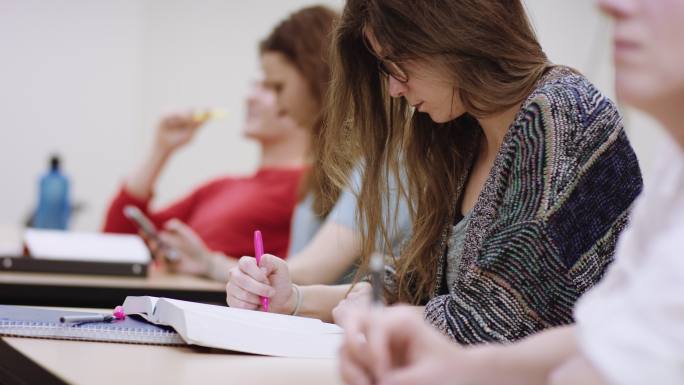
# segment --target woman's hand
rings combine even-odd
[[[164,231],[160,232],[159,238],[167,247],[167,249],[157,247],[153,252],[156,258],[167,261],[169,270],[182,273],[196,275],[208,276],[210,272],[212,253],[207,247],[200,237],[188,226],[181,221],[176,219],[171,219],[164,224]],[[168,255],[164,255],[169,252],[173,252],[178,260],[170,259]]]
[[[343,327],[347,321],[354,321],[349,319],[350,315],[356,314],[356,310],[368,309],[371,302],[372,288],[369,282],[359,282],[354,284],[351,290],[347,295],[332,311],[333,318],[335,323]]]
[[[177,113],[167,115],[162,118],[157,128],[156,138],[153,147],[151,151],[143,162],[127,179],[125,185],[128,192],[139,199],[149,199],[159,176],[170,156],[175,150],[190,142],[199,127],[201,127],[206,120],[206,118],[197,119],[195,114],[191,112]]]
[[[195,113],[189,112],[183,113],[173,113],[162,117],[158,126],[157,130],[155,143],[156,149],[165,154],[169,154],[173,152],[177,149],[190,142],[194,136],[198,128],[200,128],[206,120],[196,118]]]
[[[446,382],[457,384],[468,383],[468,367],[472,360],[465,350],[446,338],[426,323],[412,307],[400,306],[386,309],[367,309],[363,311],[356,309],[348,316],[354,318],[358,322],[349,322],[345,327],[345,335],[340,354],[340,369],[342,377],[347,384],[360,385],[383,384],[405,385],[412,384],[442,384]]]
[[[270,297],[270,311],[289,315],[295,307],[294,301],[293,288],[287,264],[284,260],[269,254],[264,254],[261,258],[260,266],[257,266],[256,259],[252,257],[241,257],[236,266],[229,271],[229,280],[226,286],[227,302],[229,306],[254,310],[261,309],[261,302],[260,297]]]

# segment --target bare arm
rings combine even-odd
[[[501,383],[512,385],[525,385],[546,384],[549,377],[553,370],[578,352],[573,326],[567,326],[547,330],[531,336],[517,343],[506,345],[494,344],[473,348],[470,352],[480,365],[482,370],[477,370],[474,377],[479,377],[482,384]]]
[[[361,240],[357,233],[352,229],[329,220],[327,220],[311,241],[301,252],[291,258],[289,265],[290,274],[293,282],[301,285],[324,284],[330,284],[335,282],[354,262],[360,254],[361,248]]]
[[[161,172],[164,166],[170,157],[171,153],[160,149],[155,146],[142,163],[130,174],[125,183],[125,188],[130,194],[139,199],[144,200],[148,199],[151,195]]]
[[[572,385],[576,384],[589,385],[608,385],[601,375],[591,363],[582,355],[577,354],[566,361],[552,372],[549,381],[549,385]]]
[[[229,257],[222,253],[218,252],[214,252],[210,254],[210,267],[205,275],[211,279],[221,282],[227,282],[229,278],[229,273],[230,269],[237,265],[237,259]]]
[[[205,121],[194,119],[192,114],[188,112],[183,114],[171,114],[162,118],[157,129],[156,138],[151,150],[147,157],[135,171],[127,178],[125,186],[127,191],[132,195],[142,200],[148,199],[152,193],[161,171],[172,153],[177,149],[190,142],[196,131]]]
[[[196,233],[191,228],[181,221],[174,218],[164,223],[164,230],[160,232],[160,237],[163,242],[177,252],[179,260],[173,263],[169,263],[168,267],[170,271],[207,277],[214,280],[222,282],[227,282],[229,277],[229,272],[231,268],[237,265],[237,259],[229,257],[220,252],[210,250]],[[164,253],[165,249],[159,247],[154,240],[147,240],[151,250],[159,260],[164,261],[165,259]]]
[[[344,299],[351,286],[348,283],[344,285],[313,285],[301,287],[302,303],[297,315],[320,319],[325,322],[333,322],[332,310],[336,307],[338,303]],[[290,309],[294,309],[296,297],[294,294],[291,298]]]

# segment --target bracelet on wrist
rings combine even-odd
[[[290,315],[295,317],[298,313],[302,303],[302,295],[299,286],[293,283],[292,287],[295,292],[296,298],[295,306],[293,310]]]

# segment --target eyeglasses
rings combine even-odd
[[[377,66],[380,73],[389,78],[391,76],[396,80],[401,83],[407,83],[409,79],[407,73],[399,65],[392,61],[385,58],[381,58],[376,55],[369,41],[364,36],[363,40],[364,44],[369,52],[376,57],[377,62]]]
[[[377,59],[378,70],[381,71],[379,72],[389,78],[391,76],[396,80],[401,83],[407,83],[409,79],[407,74],[399,65],[392,61],[384,59],[378,58]]]

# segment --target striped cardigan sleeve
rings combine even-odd
[[[612,259],[617,237],[626,224],[630,206],[641,190],[642,182],[637,160],[622,129],[621,119],[614,104],[603,96],[586,81],[569,82],[548,85],[528,102],[500,154],[500,165],[495,195],[497,203],[495,218],[487,229],[467,273],[456,282],[451,294],[436,296],[427,303],[425,313],[427,320],[456,341],[465,344],[514,341],[546,328],[571,323],[573,305],[582,293],[598,281]]]

